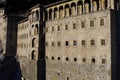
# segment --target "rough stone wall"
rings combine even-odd
[[[111,37],[110,26],[111,28],[110,21],[110,10],[106,10],[102,11],[98,11],[93,13],[84,14],[76,16],[66,18],[62,19],[53,20],[49,21],[46,22],[46,27],[48,30],[48,32],[46,32],[46,41],[48,44],[48,46],[46,46],[46,80],[88,80],[111,80]],[[100,19],[104,19],[104,26],[100,26]],[[91,20],[94,21],[94,27],[90,27],[90,22]],[[84,21],[85,23],[85,28],[81,28],[81,22]],[[90,42],[91,38],[92,39],[95,41],[95,45],[91,45]],[[101,39],[105,39],[105,45],[101,45]],[[75,40],[77,41],[77,45],[75,46],[73,46],[73,41]],[[85,46],[82,46],[81,41],[84,40],[85,40]],[[70,45],[66,46],[65,46],[65,41],[68,41]],[[57,47],[57,42],[60,41],[62,45],[58,46]],[[105,58],[105,64],[102,64],[102,59]],[[73,24],[75,23],[76,25],[76,29],[73,29]],[[65,30],[65,25],[68,25],[68,30]],[[95,63],[92,63],[92,58],[96,59],[95,60]],[[83,58],[86,58],[86,62],[82,62]],[[57,27],[60,26],[60,31],[57,31]],[[67,56],[69,60],[67,61],[66,62],[66,58]],[[52,45],[52,42],[54,42],[54,46],[50,46]],[[77,58],[77,61],[74,61],[74,58]],[[54,27],[54,31],[52,31],[52,27]],[[54,60],[52,60],[52,57],[54,57]],[[58,57],[60,57],[60,60],[58,60]]]
[[[28,59],[27,57],[23,57],[19,56],[19,60],[22,73],[24,79],[27,80],[37,80],[37,61]]]
[[[7,27],[6,24],[7,26],[6,22],[7,24],[6,19],[5,17],[4,19],[4,8],[1,8],[0,11],[0,31],[1,35],[0,33],[0,38],[2,41],[3,46],[4,50],[3,48],[5,54],[6,50],[6,35],[7,29],[6,31]]]

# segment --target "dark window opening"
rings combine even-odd
[[[105,64],[106,62],[106,60],[104,59],[102,59],[102,64]]]
[[[62,45],[60,44],[62,43],[58,42],[58,46]]]
[[[68,59],[70,58],[66,57],[66,61],[70,60]]]
[[[95,45],[95,41],[93,40],[91,40],[91,45]]]
[[[101,39],[101,45],[105,45],[105,39]]]
[[[85,62],[86,62],[86,58],[83,58],[82,61]]]
[[[67,42],[66,40],[66,46],[70,45],[69,44],[68,40]]]
[[[104,26],[104,19],[100,19],[100,26]]]
[[[94,21],[90,21],[90,27],[94,27]]]
[[[54,31],[54,27],[52,27],[52,31]]]
[[[82,40],[81,42],[82,46],[85,46],[85,40]]]
[[[77,45],[77,41],[74,40],[73,43],[74,47],[75,46]]]
[[[77,60],[76,56],[74,59],[74,62],[78,61]]]
[[[93,57],[92,59],[92,63],[95,63],[95,59]]]
[[[54,60],[54,57],[52,55],[52,60]]]
[[[81,22],[81,28],[85,28],[85,23],[83,22]]]
[[[52,46],[54,46],[54,42],[52,42]]]
[[[68,25],[65,25],[65,30],[68,30]]]
[[[60,31],[60,26],[58,26],[58,31]]]
[[[73,29],[76,29],[76,24],[74,22],[73,27]]]
[[[60,57],[58,57],[58,60],[60,60]]]

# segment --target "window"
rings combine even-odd
[[[54,31],[54,27],[52,27],[52,31]]]
[[[102,64],[105,64],[106,62],[106,60],[104,59],[102,59]]]
[[[54,60],[54,57],[52,55],[52,60]]]
[[[77,45],[77,41],[75,39],[73,42],[74,47],[75,46]]]
[[[100,19],[100,26],[104,26],[104,19]]]
[[[81,22],[81,28],[85,28],[85,23],[83,22]]]
[[[82,61],[85,62],[86,62],[86,58],[83,58]]]
[[[90,27],[94,27],[94,21],[90,21]]]
[[[60,46],[61,44],[62,43],[58,42],[57,45]]]
[[[95,58],[92,58],[92,63],[95,63]]]
[[[46,32],[48,32],[48,27],[46,27]]]
[[[78,61],[77,60],[76,56],[74,59],[74,62]]]
[[[76,29],[76,24],[74,22],[73,27],[73,29]]]
[[[68,25],[65,25],[65,30],[68,30]]]
[[[66,59],[67,62],[69,60],[67,56]]]
[[[48,59],[48,56],[46,56],[46,59]]]
[[[68,40],[67,42],[66,40],[66,46],[70,45],[69,44]]]
[[[67,77],[67,80],[69,80],[69,77]]]
[[[101,39],[101,45],[105,45],[105,39]]]
[[[58,57],[58,60],[60,60],[60,57]]]
[[[60,26],[58,26],[58,31],[60,31]]]
[[[48,46],[48,42],[46,42],[46,46]]]
[[[52,46],[54,46],[54,42],[52,42]]]
[[[82,46],[85,46],[85,40],[82,40],[81,42]]]
[[[95,45],[95,41],[93,40],[91,40],[91,45]]]

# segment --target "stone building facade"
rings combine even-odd
[[[117,56],[119,51],[118,50],[119,38],[118,40],[119,32],[119,18],[118,20],[119,12],[119,0],[66,0],[62,0],[55,3],[50,4],[46,5],[43,5],[39,3],[38,4],[33,6],[29,9],[23,14],[11,14],[7,15],[6,20],[7,18],[7,38],[8,36],[7,43],[7,51],[12,51],[18,55],[18,59],[21,65],[21,67],[23,75],[23,79],[28,80],[118,80],[117,75],[117,69],[116,64],[118,63]],[[11,39],[11,35],[12,37],[12,43],[10,43]],[[9,48],[13,46],[12,50]],[[10,25],[8,24],[11,23]]]
[[[6,35],[7,27],[6,23],[7,23],[4,13],[5,9],[3,8],[1,8],[0,11],[0,33],[1,31],[0,38],[1,42],[2,41],[3,46],[4,50],[3,48],[5,54],[6,46]]]

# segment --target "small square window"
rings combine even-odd
[[[83,58],[82,61],[85,62],[86,62],[86,58]]]
[[[70,60],[68,59],[70,58],[66,57],[66,61]]]
[[[104,26],[104,19],[100,19],[100,26]]]
[[[46,59],[48,59],[48,56],[46,56]]]
[[[92,63],[95,63],[95,58],[92,58]]]
[[[85,46],[85,40],[82,40],[81,42],[82,46]]]
[[[54,57],[52,55],[52,60],[54,60]]]
[[[60,31],[60,26],[58,26],[58,31]]]
[[[76,56],[74,59],[74,62],[78,61],[77,60]]]
[[[52,42],[52,46],[54,46],[54,42]]]
[[[90,27],[94,27],[94,21],[90,21]]]
[[[101,45],[105,45],[105,39],[101,39]]]
[[[60,57],[58,57],[58,60],[60,60]]]
[[[73,27],[73,29],[76,29],[76,24],[74,22]]]
[[[65,25],[65,30],[68,30],[68,25]]]
[[[69,44],[69,42],[67,40],[65,44],[66,44],[67,47]]]
[[[81,28],[85,28],[85,23],[83,22],[81,22]]]
[[[46,32],[48,32],[48,27],[46,27]]]
[[[52,33],[54,31],[54,27],[52,27]]]
[[[59,47],[61,44],[60,42],[57,43]]]
[[[48,42],[46,42],[46,46],[48,46]]]
[[[91,45],[95,45],[95,41],[93,40],[91,40]]]
[[[73,42],[74,47],[75,46],[77,45],[77,41],[75,39]]]
[[[102,64],[105,64],[106,62],[106,60],[104,59],[102,59]]]

